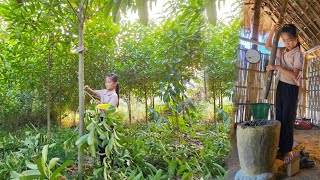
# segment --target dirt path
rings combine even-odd
[[[294,152],[298,151],[303,147],[305,147],[305,151],[310,153],[310,158],[308,159],[316,161],[316,166],[310,169],[303,169],[296,175],[292,177],[288,177],[283,173],[278,173],[277,175],[277,179],[282,180],[316,180],[320,179],[320,128],[318,127],[314,127],[310,130],[295,130],[294,133],[294,140],[298,142],[298,145],[295,146],[294,151]],[[229,160],[227,162],[227,168],[229,172],[229,177],[226,179],[230,180],[233,180],[236,173],[240,168],[238,154],[236,144],[236,138],[233,138],[232,147],[233,152],[232,153]]]

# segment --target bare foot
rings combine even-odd
[[[284,163],[286,164],[290,162],[293,158],[293,154],[291,150],[290,152],[287,152],[284,157]]]

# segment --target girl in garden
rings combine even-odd
[[[298,37],[297,28],[292,24],[287,24],[282,27],[277,23],[268,37],[265,45],[266,49],[271,50],[272,48],[272,39],[276,31],[280,29],[281,37],[285,47],[281,47],[277,49],[276,60],[276,65],[268,65],[266,68],[267,71],[273,70],[277,70],[277,78],[279,81],[277,86],[276,97],[276,120],[280,120],[281,124],[279,147],[279,152],[284,158],[284,163],[290,162],[293,158],[292,148],[293,144],[293,129],[294,121],[296,117],[296,113],[298,101],[298,94],[300,77],[303,66],[303,57],[302,53],[300,49],[300,42],[298,41]]]
[[[100,103],[108,103],[114,106],[114,107],[118,107],[119,103],[119,91],[118,78],[116,74],[107,74],[105,77],[105,85],[106,89],[98,90],[92,90],[87,84],[84,89],[84,90],[90,94],[96,96],[100,98]]]
[[[118,107],[119,105],[119,90],[118,79],[117,75],[113,74],[107,74],[105,77],[105,85],[106,89],[98,90],[92,90],[87,84],[84,89],[84,90],[90,94],[96,96],[100,98],[100,102],[98,103],[108,103],[115,107]],[[98,149],[99,147],[99,153],[103,155],[100,155],[100,159],[101,165],[103,164],[103,160],[105,156],[106,158],[105,151],[105,146],[104,148],[102,144],[99,144]],[[100,121],[103,121],[105,115],[102,111],[101,114]]]

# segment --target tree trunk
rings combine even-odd
[[[176,127],[177,131],[179,131],[179,118],[178,113],[176,110],[175,113]]]
[[[51,50],[50,48],[52,47],[49,47],[48,52],[48,62],[47,67],[48,69],[47,74],[48,72],[47,77],[47,134],[48,140],[50,143],[51,128],[51,124],[50,120],[51,121],[50,117],[51,111],[51,86],[50,82],[51,78],[50,80],[51,68]],[[49,37],[48,36],[50,42],[50,35]]]
[[[61,127],[62,127],[62,114],[61,116],[62,112],[61,97],[61,72],[59,74],[59,84],[58,99],[58,104],[59,108],[58,106],[59,111],[58,126]],[[62,64],[61,62],[60,65]],[[60,69],[61,70],[61,66]]]
[[[219,92],[219,94],[218,94],[218,108],[221,108],[221,91],[220,90],[221,90],[219,86],[220,82],[219,82],[219,84],[217,83],[218,88],[217,88],[217,92]],[[219,92],[220,91],[220,92]]]
[[[148,124],[148,110],[147,95],[147,87],[145,83],[144,87],[144,91],[145,105],[145,119],[147,126]]]
[[[220,99],[221,105],[220,103],[220,108],[223,109],[223,90],[222,83],[220,80],[220,95],[221,101]]]
[[[217,17],[217,8],[216,4],[217,0],[208,0],[206,6],[206,11],[208,19],[211,24],[216,25]]]
[[[213,79],[212,89],[213,95],[213,120],[215,124],[215,126],[217,126],[216,115],[216,99],[215,84],[215,79]]]
[[[79,137],[81,137],[84,133],[84,50],[79,50],[79,70],[78,74],[79,82]],[[84,49],[83,44],[83,38],[84,34],[83,27],[84,23],[83,10],[83,2],[84,1],[80,0],[78,2],[79,6],[78,21],[79,44],[79,48],[80,48]],[[82,173],[83,175],[84,159],[84,150],[79,147],[78,152],[78,176],[80,180],[84,179],[83,178]]]
[[[131,94],[129,89],[128,100],[128,105],[127,103],[128,107],[128,111],[129,121],[131,125],[132,123],[132,113],[131,109],[132,111],[131,106]]]
[[[155,106],[155,97],[153,95],[152,100],[152,107],[154,110]]]
[[[204,80],[203,78],[204,82],[204,94],[205,92],[204,100],[207,101],[207,86],[206,77],[207,79],[206,75],[206,71],[204,69]]]

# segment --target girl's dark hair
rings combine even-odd
[[[118,98],[118,102],[117,107],[119,106],[119,97],[120,99],[119,94],[119,87],[118,78],[116,74],[110,73],[111,74],[106,74],[105,78],[110,78],[113,82],[117,83],[116,88],[116,90],[115,90],[117,94]]]
[[[296,26],[293,24],[286,24],[282,27],[281,32],[282,33],[288,33],[295,38],[299,37],[298,36],[298,32]]]
[[[282,33],[286,33],[290,34],[293,38],[298,38],[298,31],[295,25],[293,24],[285,24],[281,29],[281,35]],[[299,40],[297,46],[300,46],[300,43]]]

